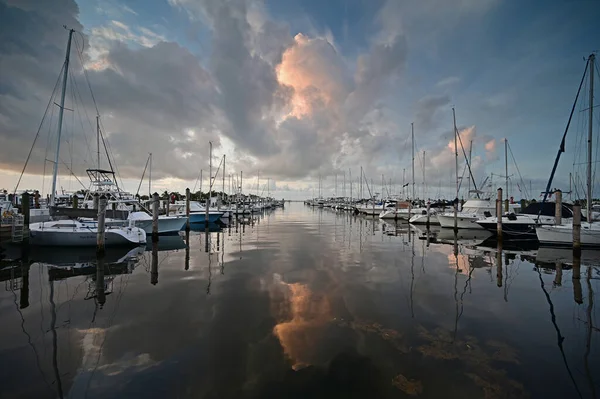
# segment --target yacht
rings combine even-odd
[[[509,213],[502,216],[502,231],[503,235],[519,239],[536,239],[536,227],[555,224],[555,210],[556,204],[553,202],[536,202],[529,205],[519,213]],[[490,216],[476,221],[478,225],[496,234],[497,230],[497,217]],[[571,204],[562,203],[562,220],[567,224],[572,222],[573,213]]]
[[[457,227],[460,229],[479,229],[483,228],[476,221],[493,215],[496,211],[496,200],[486,199],[468,199],[463,205],[461,211],[457,213]],[[454,228],[454,211],[452,210],[447,212],[437,214],[437,218],[440,225],[444,228]],[[520,204],[509,204],[509,213],[517,213],[520,209]]]
[[[190,201],[190,212],[189,219],[190,223],[205,223],[206,219],[206,208],[197,201]],[[170,204],[169,207],[170,211],[177,215],[181,216],[186,215],[186,201],[177,201],[173,204]],[[209,219],[208,222],[211,223],[215,223],[220,219],[224,212],[209,209],[208,214]]]

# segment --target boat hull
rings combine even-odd
[[[462,229],[485,229],[475,222],[479,219],[473,215],[473,217],[469,216],[460,216],[460,214],[457,218],[457,228]],[[454,228],[454,216],[444,215],[438,214],[437,219],[442,228]]]
[[[560,226],[541,226],[536,229],[536,235],[540,244],[551,246],[566,247],[573,247],[573,230],[572,225],[564,225]],[[594,225],[591,229],[588,223],[583,222],[581,227],[580,240],[582,247],[593,247],[600,248],[600,229],[596,229]]]
[[[420,215],[415,215],[410,218],[409,223],[414,224],[419,224],[423,225],[427,224],[427,215],[426,215],[418,214]],[[438,225],[440,224],[437,219],[435,215],[430,215],[429,222],[430,225]]]
[[[186,217],[159,217],[158,222],[158,234],[163,235],[176,234],[184,228],[187,220]],[[143,229],[146,234],[152,234],[152,220],[141,220],[139,221],[135,221],[135,226]]]
[[[190,219],[190,223],[204,223],[206,222],[205,213],[191,213],[189,217]],[[222,214],[220,213],[211,213],[213,212],[209,213],[209,223],[213,223],[218,221],[220,218]]]
[[[52,229],[46,230],[30,229],[30,245],[49,246],[86,247],[97,246],[97,231],[91,228],[89,232],[78,232],[70,230],[59,231]],[[108,229],[105,233],[105,247],[117,246],[138,245],[146,243],[145,233],[142,229],[136,228],[129,228],[125,229]]]

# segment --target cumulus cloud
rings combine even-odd
[[[398,176],[398,164],[407,153],[408,122],[399,127],[398,112],[390,98],[392,85],[402,81],[409,54],[406,30],[399,18],[406,10],[395,1],[386,2],[373,21],[372,34],[357,55],[349,56],[340,52],[330,31],[291,33],[289,25],[271,18],[260,0],[168,0],[172,7],[208,32],[209,52],[201,58],[153,27],[132,24],[126,16],[137,16],[137,12],[110,1],[102,12],[109,18],[100,25],[86,27],[89,36],[77,35],[79,49],[84,46],[83,60],[102,116],[102,125],[121,175],[132,178],[140,176],[148,152],[153,152],[156,178],[193,180],[208,161],[208,140],[212,141],[217,151],[226,151],[222,143],[227,143],[234,156],[228,158],[228,170],[243,170],[250,175],[260,170],[281,182],[289,182],[330,175],[363,165],[365,169]],[[61,65],[67,36],[61,25],[66,24],[81,32],[85,29],[78,21],[78,9],[74,0],[61,0],[50,5],[42,0],[0,0],[0,66],[7,76],[0,87],[0,141],[6,154],[0,162],[0,169],[19,170]],[[77,114],[67,123],[66,136],[71,142],[61,150],[61,158],[82,170],[94,162],[94,111],[89,111],[93,124],[79,123]],[[437,134],[444,108],[450,104],[448,95],[429,95],[415,103],[417,134],[433,138]],[[28,172],[41,173],[46,157],[44,136],[34,152]],[[72,54],[74,80],[81,90],[87,88],[75,50]],[[432,152],[437,151],[443,165],[445,148],[438,146]],[[454,78],[447,78],[440,86],[452,85]],[[73,139],[80,131],[87,135],[78,141]],[[72,99],[67,99],[68,108],[79,104]]]

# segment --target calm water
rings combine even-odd
[[[456,257],[452,233],[441,232],[427,241],[420,230],[297,204],[289,204],[246,223],[210,233],[191,232],[188,251],[183,237],[161,238],[157,252],[138,250],[111,250],[98,271],[92,251],[30,250],[25,265],[13,268],[3,263],[0,297],[0,398],[296,398],[459,397],[463,398],[594,397],[600,392],[600,326],[598,306],[600,270],[594,253],[585,255],[580,267],[574,266],[568,251],[504,251],[499,257],[495,248],[474,247],[483,237],[465,233],[458,241]]]

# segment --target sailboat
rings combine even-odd
[[[56,221],[32,223],[29,227],[31,245],[83,246],[97,246],[96,236],[98,229],[97,222],[84,222],[76,220],[60,220]],[[70,56],[71,44],[74,30],[70,29],[63,71],[62,88],[59,109],[56,152],[54,162],[51,198],[50,206],[56,206],[56,187],[60,157],[61,135]],[[128,227],[106,227],[105,234],[105,246],[122,245],[137,245],[146,243],[146,232],[130,223]]]
[[[585,71],[573,107],[574,111],[587,71],[589,70],[589,78],[588,131],[587,156],[586,215],[592,215],[592,141],[593,137],[594,83],[595,61],[595,54],[592,53],[588,58]],[[540,226],[536,228],[536,235],[541,244],[545,245],[570,246],[573,244],[573,225],[572,220],[570,222],[549,226]],[[586,222],[581,222],[581,231],[580,235],[581,245],[585,247],[600,247],[600,223],[593,223],[592,217]],[[569,118],[569,122],[566,130],[563,136],[558,155],[554,165],[548,185],[550,187],[552,180],[561,152],[564,152],[565,140],[571,118]]]

